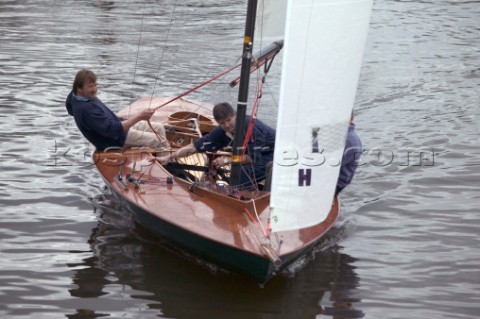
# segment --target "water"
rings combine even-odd
[[[104,191],[101,178],[89,164],[90,149],[63,107],[77,69],[88,66],[99,74],[99,96],[116,111],[143,95],[176,95],[236,63],[241,42],[244,1],[175,1],[129,1],[65,1],[1,0],[0,5],[0,164],[2,176],[0,183],[0,318],[309,318],[475,318],[480,313],[479,184],[480,166],[478,142],[480,103],[480,6],[478,1],[379,1],[375,2],[356,103],[358,131],[366,148],[358,174],[343,196],[343,216],[310,263],[300,271],[275,278],[263,287],[235,275],[187,261],[136,225],[130,216],[119,210]],[[192,98],[213,101],[224,99],[235,101],[236,94],[226,87],[226,80],[193,94]],[[273,123],[274,102],[267,98],[259,116]]]

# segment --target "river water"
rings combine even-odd
[[[366,148],[355,181],[342,193],[342,218],[318,248],[313,260],[275,278],[262,287],[241,277],[194,263],[144,231],[113,202],[89,159],[91,150],[64,109],[64,101],[78,68],[92,68],[99,76],[99,97],[116,111],[140,97],[151,94],[176,95],[236,63],[241,49],[245,1],[198,1],[0,0],[0,169],[0,318],[375,318],[388,319],[421,318],[476,318],[480,313],[480,151],[478,139],[480,124],[480,1],[448,0],[377,1],[374,6],[355,108],[357,129]],[[188,97],[208,101],[228,100],[234,103],[237,93],[226,86],[229,77]],[[259,117],[274,124],[275,101],[266,97]]]

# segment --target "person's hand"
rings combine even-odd
[[[157,158],[157,161],[162,165],[167,165],[170,161],[171,157],[170,153],[169,155],[162,156]]]
[[[215,158],[212,163],[214,167],[221,167],[229,163],[230,162],[228,157],[226,156],[220,156],[216,158]]]
[[[121,123],[124,131],[128,131],[132,126],[139,122],[143,120],[148,120],[151,118],[155,111],[154,109],[144,109],[139,113],[135,114],[135,116],[122,121]]]
[[[155,112],[155,110],[153,109],[143,109],[140,113],[139,118],[142,120],[149,120]]]

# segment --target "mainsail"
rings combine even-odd
[[[258,0],[257,12],[256,27],[257,40],[255,44],[256,48],[258,46],[257,50],[262,48],[272,42],[279,40],[283,40],[285,30],[286,12],[287,0]]]
[[[340,163],[344,149],[346,134],[355,97],[372,5],[372,0],[288,0],[284,37],[284,46],[276,141],[272,182],[271,203],[271,227],[273,232],[295,229],[311,226],[322,222],[330,211],[339,173]]]

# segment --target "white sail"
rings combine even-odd
[[[279,40],[283,40],[285,30],[286,12],[287,0],[259,0],[257,7],[257,14],[255,30],[255,41],[256,51],[257,51],[275,41]]]
[[[288,0],[285,31],[281,84],[271,196],[271,226],[273,232],[283,231],[311,226],[323,221],[331,209],[350,116],[353,107],[373,0]]]

